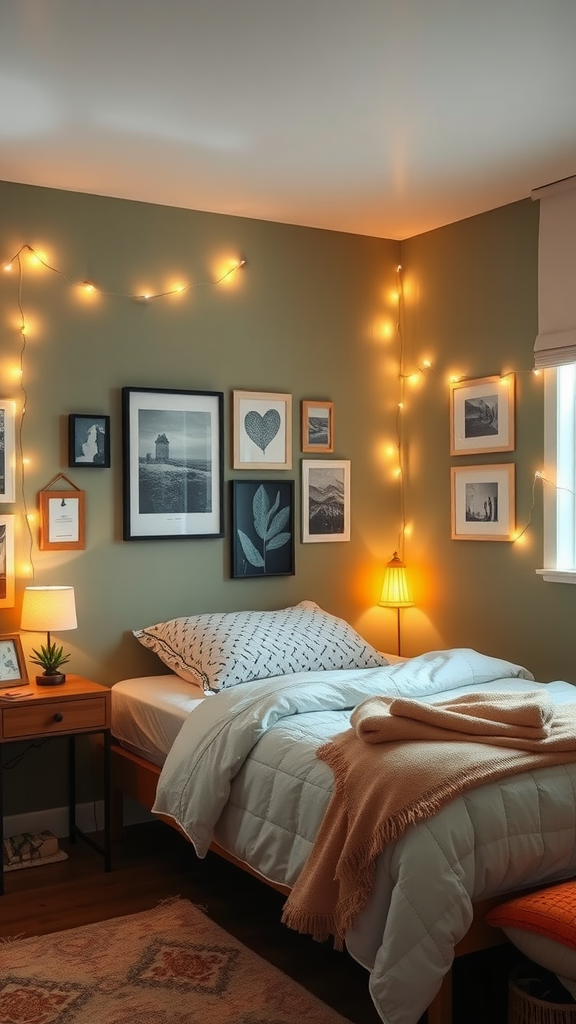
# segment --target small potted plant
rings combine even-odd
[[[38,685],[58,685],[65,682],[66,676],[59,670],[70,658],[70,654],[65,654],[62,646],[58,647],[55,642],[51,643],[49,641],[46,645],[42,645],[39,650],[33,648],[33,653],[36,657],[31,657],[30,661],[35,664],[40,665],[44,670],[43,674],[36,676],[36,681]]]

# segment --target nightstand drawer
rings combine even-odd
[[[53,734],[72,732],[106,727],[106,697],[96,697],[84,700],[68,701],[51,701],[45,700],[32,706],[12,707],[3,710],[3,739],[14,739],[36,735],[47,736]]]

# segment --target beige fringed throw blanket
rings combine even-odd
[[[318,749],[317,756],[333,769],[336,784],[313,849],[285,905],[282,919],[288,926],[322,941],[332,934],[341,949],[345,933],[365,905],[371,892],[376,859],[387,844],[400,838],[407,828],[433,815],[455,797],[475,787],[523,771],[576,761],[576,703],[556,706],[545,692],[536,690],[522,693],[474,693],[433,704],[424,704],[416,700],[381,696],[366,699],[353,710],[350,729]]]

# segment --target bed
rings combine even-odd
[[[576,692],[568,682],[537,684],[524,668],[469,651],[435,652],[392,665],[345,624],[305,601],[298,606],[275,613],[231,613],[227,616],[194,616],[136,631],[137,640],[155,650],[170,673],[118,682],[112,689],[113,783],[117,791],[131,796],[187,835],[201,858],[210,847],[289,895],[295,891],[332,795],[334,778],[330,768],[316,756],[317,748],[349,728],[351,710],[375,694],[408,692],[425,704],[471,692],[533,694],[540,689],[560,707],[572,706]],[[486,910],[514,892],[576,875],[576,763],[540,767],[468,790],[388,846],[377,860],[371,897],[345,936],[347,951],[367,969],[372,1000],[384,1024],[415,1024],[427,1007],[430,1024],[450,1021],[450,970],[453,957],[501,941],[501,934],[483,923]],[[295,639],[301,634],[306,653],[294,654]]]

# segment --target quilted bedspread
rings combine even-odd
[[[314,755],[319,745],[348,728],[351,709],[371,695],[382,693],[434,701],[462,693],[509,689],[532,692],[542,686],[558,704],[576,700],[576,688],[562,681],[538,685],[524,668],[465,649],[432,653],[384,668],[297,674],[244,684],[206,699],[186,720],[168,756],[160,778],[154,811],[173,818],[191,839],[199,856],[204,857],[213,839],[270,880],[292,886],[306,861],[333,789],[331,770]],[[454,947],[472,924],[472,901],[543,882],[552,882],[576,874],[576,765],[562,765],[517,775],[472,790],[408,831],[380,856],[371,900],[346,935],[347,950],[369,971],[369,987],[375,1007],[385,1024],[415,1024],[436,994],[453,960]]]

